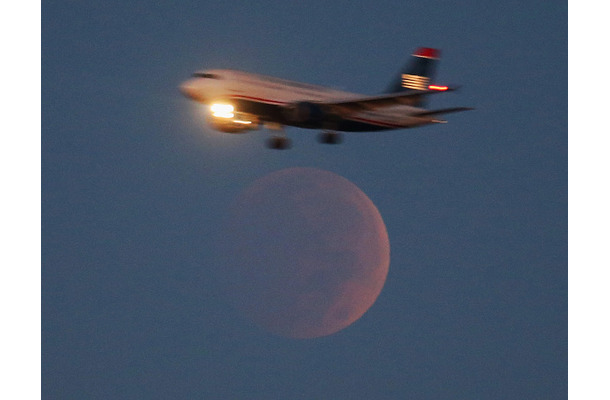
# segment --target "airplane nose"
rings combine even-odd
[[[193,81],[191,80],[187,80],[180,85],[179,88],[183,95],[189,98],[194,99],[196,98],[196,93],[197,91]]]

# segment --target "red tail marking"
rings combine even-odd
[[[419,48],[414,54],[414,56],[438,59],[440,56],[440,51],[436,49],[432,48]]]

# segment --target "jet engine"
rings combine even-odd
[[[207,116],[207,121],[210,126],[216,130],[227,133],[244,133],[250,130],[256,130],[259,126],[259,122],[256,116],[235,111],[233,105],[223,104],[214,104],[210,107],[212,113]]]
[[[207,123],[214,129],[222,132],[229,133],[244,133],[251,130],[256,130],[259,126],[257,122],[252,120],[229,118],[220,117],[212,116],[207,117]]]

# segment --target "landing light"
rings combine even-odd
[[[449,89],[448,86],[430,85],[428,86],[429,90],[443,91],[447,91]]]
[[[228,118],[233,118],[234,116],[234,107],[229,104],[225,104],[217,103],[211,105],[210,110],[212,111],[212,115],[215,117]]]

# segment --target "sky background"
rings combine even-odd
[[[487,2],[418,2],[388,1],[231,2],[59,1],[42,3],[42,398],[108,398],[356,398],[473,399],[567,398],[567,202],[568,88],[567,3]],[[391,247],[390,271],[382,294],[362,319],[332,336],[310,340],[294,340],[271,335],[245,320],[228,305],[219,286],[214,244],[231,201],[254,180],[274,171],[296,166],[328,170],[352,181],[374,202],[386,223]],[[381,93],[417,46],[440,47],[443,57],[437,71],[437,83],[464,85],[459,92],[433,96],[430,107],[471,106],[477,110],[448,116],[449,124],[391,132],[346,134],[342,146],[318,145],[314,131],[287,128],[294,147],[289,151],[273,151],[265,148],[266,130],[243,135],[220,134],[205,126],[198,106],[182,97],[176,87],[197,68],[233,68],[368,94]]]

